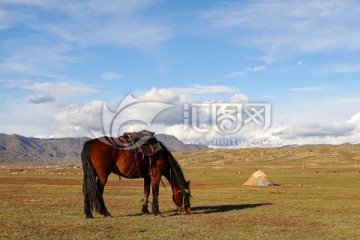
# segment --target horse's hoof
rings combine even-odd
[[[148,214],[150,213],[148,209],[147,205],[143,205],[141,210],[142,214],[145,214],[143,215]]]
[[[94,218],[92,214],[86,214],[85,220],[86,219],[93,219]]]
[[[161,212],[159,211],[155,211],[157,212],[153,212],[154,216],[162,216]]]
[[[151,213],[147,210],[146,211],[142,211],[143,216],[144,215],[147,215]]]
[[[104,214],[104,217],[107,218],[112,218],[112,215],[108,212]]]

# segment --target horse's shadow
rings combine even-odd
[[[191,208],[191,215],[203,214],[207,214],[222,213],[233,211],[254,208],[263,206],[272,205],[272,203],[260,203],[256,204],[237,204],[231,205],[229,204],[225,205],[221,205],[201,206],[196,206]],[[169,214],[170,216],[174,216],[179,215],[179,211],[177,210],[171,210],[169,211],[163,212]]]
[[[264,206],[272,205],[272,203],[260,203],[256,204],[239,204],[229,205],[231,204],[225,205],[220,205],[204,206],[200,206],[192,207],[191,210],[191,214],[205,214],[222,213],[231,211],[249,209]],[[169,210],[171,211],[166,211],[162,213],[168,215],[169,214],[168,216],[174,216],[179,215],[179,214],[178,210]],[[139,213],[135,214],[130,214],[126,216],[143,216],[143,214]]]
[[[204,214],[221,213],[238,210],[241,210],[253,208],[264,206],[272,205],[272,203],[259,203],[257,204],[239,204],[229,205],[231,204],[226,205],[222,205],[204,206],[200,206],[192,207],[191,210],[191,214]]]

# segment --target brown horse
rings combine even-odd
[[[148,200],[150,193],[150,184],[152,187],[153,200],[152,203],[152,213],[156,215],[160,213],[158,202],[159,188],[159,184],[163,175],[169,182],[173,192],[173,200],[179,209],[181,214],[186,214],[190,213],[190,192],[189,183],[185,179],[182,171],[177,161],[162,142],[155,140],[161,147],[151,156],[145,156],[140,147],[132,148],[127,147],[117,138],[103,137],[85,142],[82,151],[81,156],[84,175],[83,187],[84,201],[84,212],[87,218],[93,218],[92,210],[95,208],[96,211],[105,217],[112,217],[105,205],[103,197],[104,188],[111,173],[127,178],[144,178],[144,202],[142,206],[142,214],[149,214],[148,205]]]

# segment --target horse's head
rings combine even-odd
[[[188,181],[187,183],[186,181],[186,186],[185,186],[181,189],[176,190],[173,194],[173,199],[175,203],[178,207],[180,211],[180,214],[184,215],[189,214],[190,214],[191,210],[190,199],[191,196],[190,191],[190,181]]]

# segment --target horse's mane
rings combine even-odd
[[[185,195],[191,196],[189,187],[187,181],[186,181],[182,170],[179,164],[175,158],[165,145],[160,141],[157,142],[159,142],[161,146],[163,151],[166,153],[171,169],[171,174],[173,174],[176,180],[182,189]]]

